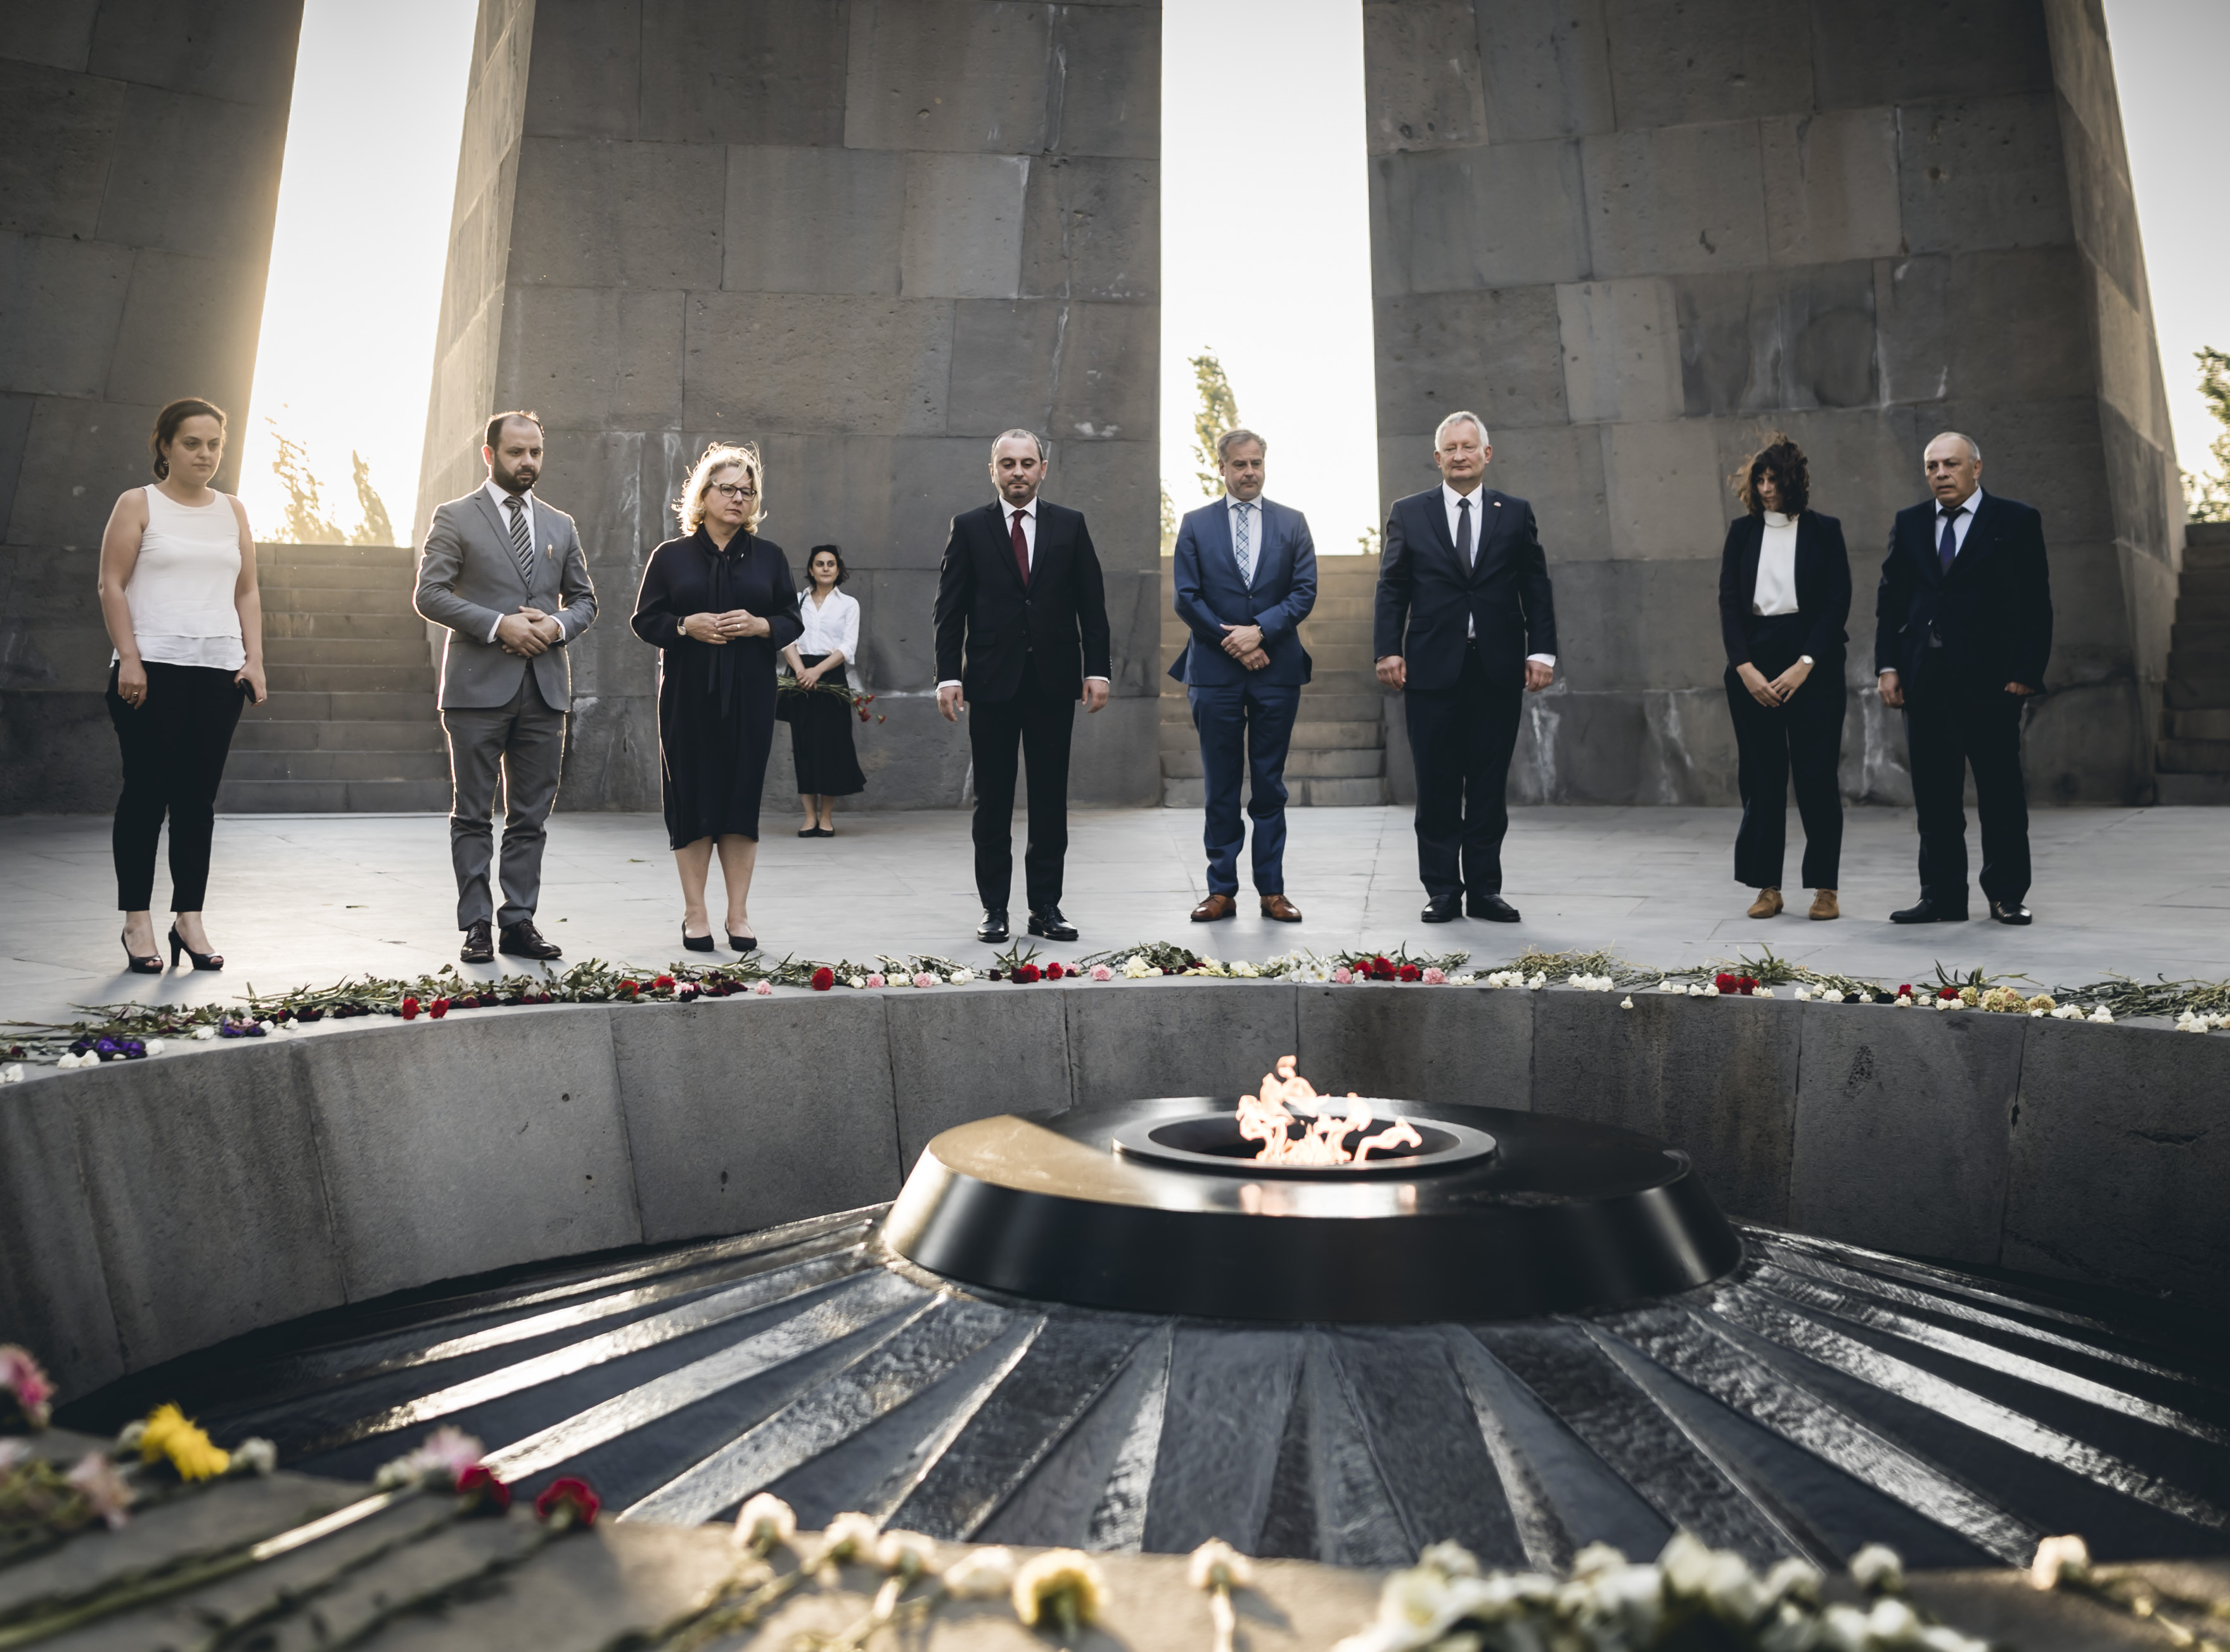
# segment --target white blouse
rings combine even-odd
[[[1763,528],[1753,601],[1753,613],[1761,616],[1798,613],[1795,566],[1797,526],[1795,519],[1776,512],[1763,513]]]
[[[241,571],[240,528],[229,499],[219,492],[206,507],[180,506],[156,486],[144,487],[149,519],[125,593],[140,656],[143,661],[239,671],[247,660],[235,594]]]
[[[822,655],[840,651],[848,665],[857,662],[861,607],[857,600],[840,590],[832,590],[823,603],[817,604],[809,589],[798,596],[798,609],[804,628],[796,645],[801,655]]]

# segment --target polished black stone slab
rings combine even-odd
[[[1683,1154],[1641,1135],[1603,1126],[1498,1109],[1374,1101],[1379,1117],[1411,1119],[1426,1142],[1405,1158],[1318,1170],[1251,1165],[1235,1157],[1234,1099],[1193,1097],[1036,1116],[998,1115],[947,1130],[930,1142],[893,1210],[884,1236],[893,1250],[936,1274],[1022,1297],[1125,1311],[1258,1320],[1391,1324],[1508,1319],[1604,1307],[1692,1288],[1724,1274],[1741,1260],[1741,1245]]]

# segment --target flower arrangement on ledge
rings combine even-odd
[[[1976,970],[1955,977],[1938,965],[1934,983],[1891,984],[1796,965],[1770,952],[1670,971],[1640,968],[1605,951],[1545,953],[1531,948],[1501,969],[1470,971],[1468,953],[1412,954],[1406,949],[1285,952],[1259,962],[1216,960],[1174,942],[1114,948],[1068,961],[1042,958],[1035,947],[1012,946],[982,971],[938,954],[881,955],[871,962],[748,956],[731,962],[641,969],[592,959],[560,970],[486,980],[463,977],[454,965],[418,978],[349,978],[332,986],[245,995],[245,1007],[125,1004],[81,1005],[87,1018],[71,1023],[6,1023],[0,1085],[22,1079],[23,1060],[44,1060],[67,1069],[160,1055],[177,1043],[273,1036],[319,1023],[372,1016],[438,1022],[463,1010],[553,1004],[680,1003],[741,996],[771,997],[778,987],[819,992],[967,985],[973,983],[1086,984],[1165,978],[1541,991],[1554,984],[1591,992],[1624,991],[1621,1009],[1634,1009],[1634,993],[1658,992],[1696,998],[1774,998],[1784,989],[1795,1002],[2014,1014],[2108,1025],[2135,1016],[2167,1019],[2177,1031],[2205,1033],[2230,1028],[2230,982],[2107,980],[2031,991]]]

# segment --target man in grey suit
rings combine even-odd
[[[562,954],[534,926],[546,823],[559,784],[570,693],[566,647],[594,622],[597,605],[573,519],[532,495],[543,461],[544,434],[536,415],[512,410],[490,418],[481,454],[489,475],[481,488],[436,507],[422,554],[416,597],[417,612],[450,630],[443,650],[439,705],[449,748],[454,786],[450,834],[465,963],[493,961],[492,920],[506,955],[546,960]],[[493,907],[489,875],[494,850],[492,814],[499,765],[504,777],[506,808],[500,863],[501,910]]]

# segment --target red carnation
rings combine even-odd
[[[1026,963],[1014,970],[1011,979],[1019,984],[1027,984],[1034,982],[1041,978],[1041,971],[1035,965]]]
[[[406,996],[402,1001],[400,1007],[400,1015],[406,1020],[414,1019],[420,1012],[421,1007],[420,1001],[414,996]]]
[[[592,1526],[602,1507],[599,1498],[585,1482],[574,1477],[563,1477],[552,1481],[536,1500],[535,1509],[538,1519],[553,1523],[561,1519],[567,1524]]]
[[[450,1007],[450,1000],[446,997],[441,997],[435,1000],[428,1008],[428,1013],[433,1019],[440,1019],[445,1016]]]
[[[669,975],[661,974],[652,982],[654,989],[661,991],[671,990],[675,984],[674,978]]]
[[[1939,1000],[1957,999],[1960,996],[1960,989],[1951,985],[1945,985],[1937,991],[1937,996]]]
[[[1054,962],[1047,965],[1044,972],[1045,978],[1049,980],[1060,980],[1067,971],[1060,962]]]
[[[835,979],[832,967],[823,965],[815,970],[810,978],[810,987],[816,991],[828,991],[833,988]]]
[[[1730,994],[1737,991],[1737,978],[1727,972],[1719,972],[1714,976],[1713,984],[1716,990],[1722,994]]]
[[[467,1513],[500,1516],[509,1509],[512,1498],[511,1488],[484,1464],[475,1463],[461,1471],[455,1483],[456,1494],[465,1502]]]
[[[1422,971],[1419,965],[1413,964],[1404,964],[1398,971],[1398,979],[1402,982],[1415,982],[1421,979]]]
[[[1910,984],[1900,984],[1897,989],[1895,996],[1903,997],[1909,997],[1912,996],[1913,989]]]

